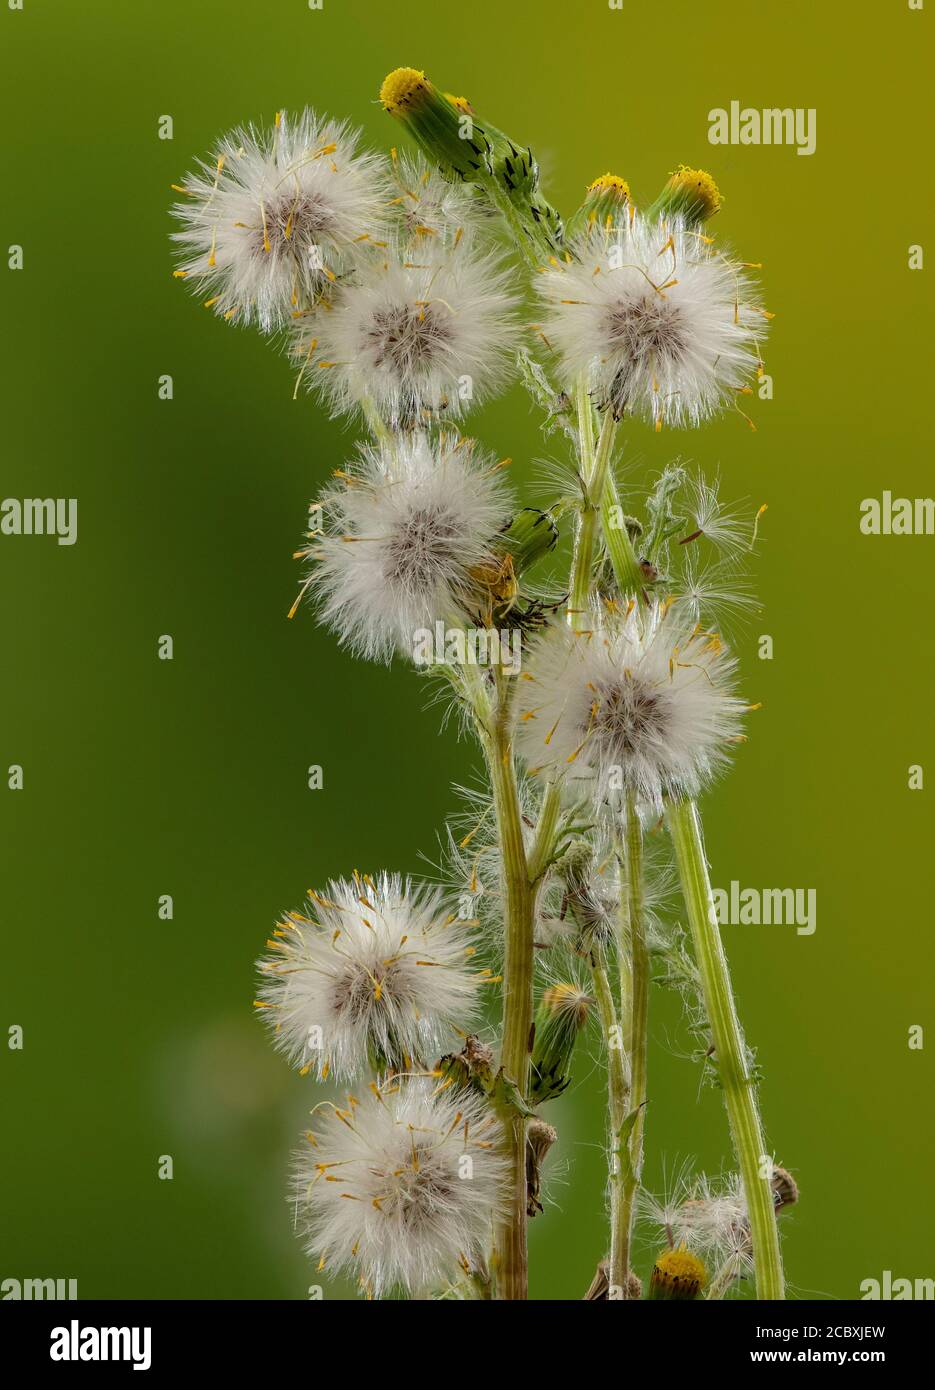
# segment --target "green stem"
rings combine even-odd
[[[646,937],[642,828],[632,797],[628,797],[625,814],[625,860],[628,942],[618,942],[618,954],[621,977],[621,998],[627,1002],[627,1050],[630,1068],[629,1107],[635,1117],[629,1135],[629,1161],[623,1184],[620,1221],[620,1264],[625,1278],[628,1273],[635,1211],[635,1201],[642,1173],[644,1117],[647,1093],[650,963]]]
[[[547,786],[541,805],[536,839],[530,861],[530,877],[533,883],[537,882],[551,857],[561,806],[561,790],[555,781]],[[576,381],[574,391],[578,419],[579,469],[585,491],[595,467],[594,415],[588,391],[586,375],[582,374]],[[569,589],[570,594],[577,593],[581,598],[583,585],[590,585],[593,550],[593,525],[589,538],[582,539],[581,527],[584,519],[582,514],[576,535]],[[584,597],[580,603],[570,598],[567,610],[568,623],[574,628],[580,626],[589,604]]]
[[[576,379],[575,394],[578,422],[580,465],[585,508],[599,507],[604,541],[622,595],[643,594],[645,585],[637,556],[624,521],[614,474],[609,465],[611,450],[618,424],[609,411],[605,411],[602,421],[600,441],[596,458],[594,439],[594,413],[589,394],[586,373]],[[601,444],[606,442],[606,457],[601,456]],[[573,602],[572,608],[580,606]]]
[[[378,442],[388,447],[395,447],[395,440],[394,436],[387,426],[373,401],[368,395],[363,395],[360,403],[362,412],[367,423]]]
[[[582,474],[582,502],[575,539],[569,607],[569,622],[578,630],[587,625],[592,586],[595,544],[598,528],[598,509],[610,471],[609,466],[617,425],[610,412],[605,412],[597,445],[592,457],[588,456],[587,442],[588,430],[582,422],[578,429],[582,440],[581,470]],[[591,411],[590,402],[585,396],[584,409],[579,398],[579,421],[583,416],[590,420]]]
[[[608,1107],[611,1146],[615,1149],[628,1109],[628,1083],[620,1029],[604,962],[596,947],[591,959],[591,970],[600,1021],[607,1055],[608,1077]],[[614,1290],[625,1290],[628,1272],[628,1242],[626,1238],[626,1222],[623,1212],[624,1182],[619,1162],[615,1159],[610,1176],[610,1225],[611,1229],[609,1283]]]
[[[594,413],[589,393],[587,375],[582,373],[577,379],[575,385],[575,399],[578,427],[579,449],[579,466],[582,478],[586,481],[590,476],[593,465],[595,443],[594,420]]]
[[[736,1260],[733,1256],[729,1256],[727,1260],[722,1264],[711,1281],[705,1292],[705,1299],[715,1301],[724,1299],[737,1277],[738,1271]]]
[[[639,561],[625,522],[615,481],[612,474],[608,472],[600,497],[602,530],[605,544],[622,595],[635,595],[641,599],[645,591],[645,580],[639,565]]]
[[[535,895],[530,883],[512,750],[510,709],[515,680],[497,671],[498,698],[491,717],[478,721],[490,776],[502,858],[505,943],[501,1065],[506,1075],[515,1082],[522,1097],[527,1094],[533,1011],[533,928]],[[528,1286],[527,1241],[526,1119],[518,1115],[505,1123],[505,1149],[510,1165],[509,1208],[496,1233],[498,1298],[514,1301],[526,1299]]]
[[[536,890],[554,852],[561,808],[561,797],[556,784],[550,783],[542,799],[537,823],[535,839],[530,853],[528,866],[530,882]]]
[[[764,1143],[755,1090],[733,998],[728,965],[717,925],[699,816],[693,800],[669,803],[666,816],[673,843],[699,969],[718,1071],[745,1194],[754,1257],[757,1297],[762,1300],[784,1299],[784,1284],[773,1197],[768,1177],[770,1162]]]
[[[534,225],[530,226],[519,215],[493,175],[489,174],[479,174],[477,181],[506,223],[520,251],[532,269],[538,270],[543,262],[553,254],[552,248],[540,234]]]

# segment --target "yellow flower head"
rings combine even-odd
[[[681,164],[672,174],[669,181],[672,188],[688,196],[703,207],[702,217],[709,218],[720,210],[722,199],[718,188],[712,176],[704,170],[692,168]]]
[[[423,71],[408,67],[400,67],[389,73],[384,80],[380,92],[380,100],[385,110],[393,114],[398,114],[412,103],[421,95],[430,91],[430,84],[427,80]]]
[[[653,1267],[650,1283],[650,1298],[658,1300],[689,1301],[696,1299],[706,1282],[707,1273],[701,1260],[684,1248],[670,1249],[659,1255]]]
[[[629,184],[622,178],[611,173],[607,173],[595,179],[588,185],[587,193],[589,197],[599,194],[611,195],[621,202],[628,200],[630,196]]]

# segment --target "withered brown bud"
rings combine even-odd
[[[468,1035],[460,1052],[446,1055],[436,1063],[435,1071],[457,1087],[469,1087],[487,1095],[493,1080],[494,1066],[494,1052],[482,1042],[477,1035]]]
[[[539,1118],[534,1118],[527,1124],[526,1139],[527,1216],[533,1217],[544,1210],[540,1200],[541,1180],[541,1168],[550,1149],[558,1137],[555,1128]]]
[[[794,1205],[799,1200],[799,1193],[797,1185],[791,1174],[786,1169],[779,1166],[774,1166],[771,1181],[775,1207],[777,1212],[788,1206]]]

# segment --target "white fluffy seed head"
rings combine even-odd
[[[544,333],[563,359],[570,378],[585,373],[597,402],[618,417],[633,414],[660,426],[692,427],[731,404],[761,364],[760,343],[767,329],[767,317],[759,305],[756,287],[748,270],[715,249],[707,238],[677,218],[651,223],[636,213],[623,216],[613,231],[590,232],[573,245],[575,260],[547,267],[537,283],[547,305]]]
[[[747,615],[757,610],[760,605],[739,563],[731,558],[707,564],[698,561],[691,555],[685,555],[678,581],[678,603],[683,617],[688,616],[706,626],[716,625],[720,630],[731,629],[735,624],[742,623]]]
[[[354,1079],[367,1069],[383,1072],[432,1063],[451,1041],[453,1031],[464,1031],[479,1010],[479,988],[484,978],[473,962],[475,926],[450,912],[439,888],[417,887],[395,875],[382,874],[375,880],[365,876],[330,883],[323,895],[310,891],[304,913],[285,913],[269,943],[270,951],[259,963],[262,979],[258,1002],[277,1046],[296,1065],[324,1078]]]
[[[749,553],[753,546],[755,518],[738,505],[730,506],[721,501],[720,480],[709,482],[700,472],[688,476],[688,501],[692,526],[701,532],[705,541],[724,557],[735,558]]]
[[[393,160],[393,177],[398,190],[391,205],[402,228],[402,236],[413,260],[421,259],[415,252],[427,250],[437,255],[440,249],[454,251],[466,238],[471,241],[491,218],[474,187],[461,181],[453,182],[445,179],[437,168],[431,166],[421,158],[402,154]]]
[[[220,141],[217,154],[186,179],[175,213],[182,227],[172,238],[180,247],[179,273],[223,317],[273,331],[309,309],[327,286],[384,235],[392,189],[384,163],[375,155],[357,152],[357,134],[344,123],[324,120],[308,109],[292,120],[282,111],[272,129],[237,129]]]
[[[413,1293],[426,1293],[484,1259],[493,1223],[504,1208],[507,1177],[500,1124],[483,1101],[468,1090],[439,1092],[435,1079],[411,1078],[366,1093],[359,1102],[350,1100],[347,1110],[318,1109],[295,1168],[295,1198],[298,1218],[304,1227],[309,1254],[331,1272],[356,1274],[365,1293],[378,1297],[399,1286]]]
[[[714,1268],[729,1260],[738,1275],[752,1269],[752,1251],[746,1203],[740,1175],[730,1174],[715,1182],[705,1175],[680,1181],[673,1196],[661,1200],[644,1193],[640,1203],[643,1215],[675,1246],[687,1248]]]
[[[511,515],[511,504],[494,459],[476,452],[472,442],[445,435],[433,442],[420,434],[398,436],[392,445],[362,448],[358,461],[321,498],[324,535],[311,536],[309,588],[319,598],[321,618],[336,631],[342,643],[366,658],[389,661],[396,652],[412,657],[418,632],[434,629],[434,623],[468,618],[481,608],[478,585],[500,565],[491,544]]]
[[[403,240],[335,289],[324,307],[296,323],[293,351],[306,387],[321,393],[336,414],[373,406],[392,429],[459,417],[490,392],[503,389],[511,379],[519,329],[514,312],[517,299],[500,256],[477,250],[469,237],[448,249],[441,238],[426,237],[423,246],[411,249]]]
[[[732,693],[736,662],[717,635],[686,623],[663,603],[644,611],[635,606],[627,616],[593,632],[574,632],[563,625],[553,625],[525,657],[519,704],[518,746],[530,766],[551,779],[563,780],[580,793],[584,781],[599,799],[615,803],[631,795],[644,815],[660,815],[664,797],[695,796],[728,760],[730,749],[739,737],[745,704]]]

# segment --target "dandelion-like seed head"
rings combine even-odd
[[[399,1286],[413,1293],[426,1292],[484,1260],[492,1224],[504,1210],[508,1163],[501,1152],[501,1126],[480,1096],[464,1090],[439,1091],[435,1079],[412,1078],[369,1091],[359,1101],[351,1097],[347,1109],[318,1109],[295,1169],[295,1196],[298,1218],[306,1230],[308,1252],[328,1271],[357,1273],[362,1290],[375,1298]]]
[[[753,1271],[753,1256],[746,1202],[740,1175],[733,1173],[715,1181],[703,1174],[693,1179],[686,1175],[677,1181],[675,1190],[669,1198],[660,1201],[644,1192],[641,1202],[642,1211],[660,1233],[674,1246],[692,1253],[712,1268],[716,1268],[726,1288],[736,1279]]]
[[[735,662],[718,635],[684,623],[667,604],[660,604],[646,612],[634,607],[627,616],[593,632],[575,632],[556,624],[532,648],[525,658],[525,679],[520,692],[517,744],[531,768],[552,779],[593,783],[596,797],[616,802],[622,794],[633,798],[644,814],[660,815],[664,797],[695,796],[727,761],[732,744],[738,740],[744,703],[732,693]]]
[[[394,159],[393,170],[398,192],[392,203],[403,229],[403,235],[412,260],[417,262],[426,250],[437,256],[440,248],[453,252],[466,240],[476,236],[490,216],[471,186],[445,177],[436,167],[431,166],[422,158],[400,154]]]
[[[293,347],[306,386],[322,393],[337,414],[372,406],[391,428],[404,428],[461,416],[474,403],[509,382],[518,332],[514,311],[517,299],[498,255],[477,250],[469,237],[447,247],[443,238],[429,236],[413,249],[404,240],[337,289],[326,309],[297,322]]]
[[[217,156],[187,178],[174,212],[182,227],[173,237],[180,249],[179,275],[189,281],[219,316],[272,331],[311,308],[326,287],[354,264],[371,242],[382,239],[392,187],[379,157],[357,151],[357,135],[346,123],[324,120],[308,109],[293,120],[280,112],[272,129],[240,128],[221,140]]]
[[[388,660],[397,652],[413,656],[418,633],[432,630],[436,621],[463,620],[478,607],[479,590],[500,565],[492,541],[510,517],[510,503],[495,461],[474,450],[471,442],[447,436],[433,442],[420,434],[398,437],[391,446],[363,449],[357,463],[320,499],[326,534],[313,538],[306,552],[312,565],[308,586],[319,596],[322,620],[331,626],[345,645],[366,658]]]
[[[471,963],[474,951],[474,926],[448,911],[440,889],[416,887],[396,875],[382,874],[375,881],[368,876],[330,883],[323,895],[310,890],[304,913],[286,913],[269,942],[269,954],[258,963],[262,977],[259,1004],[278,1048],[305,1071],[312,1070],[321,1078],[353,1079],[368,1068],[383,1072],[431,1062],[456,1031],[461,1031],[477,1013],[482,976]]]
[[[652,221],[631,212],[600,236],[593,230],[574,243],[572,261],[547,266],[537,282],[548,307],[543,332],[562,357],[570,377],[586,373],[597,401],[617,417],[636,415],[658,426],[692,427],[735,402],[761,364],[760,344],[768,324],[749,271],[722,253],[680,217]]]

